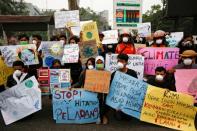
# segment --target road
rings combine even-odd
[[[52,118],[52,108],[51,101],[47,96],[43,97],[43,109],[40,111],[34,114],[31,118],[13,123],[13,124],[6,126],[5,125],[2,117],[0,117],[0,131],[102,131],[133,131],[172,131],[174,130],[158,126],[140,121],[134,118],[129,121],[119,121],[110,116],[109,123],[108,125],[87,124],[81,125],[74,125],[60,124],[56,124],[54,120]],[[196,124],[197,126],[197,121]]]

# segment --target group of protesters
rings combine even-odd
[[[53,60],[52,64],[51,69],[70,69],[71,73],[71,85],[70,89],[75,88],[83,88],[85,81],[86,74],[86,70],[105,70],[105,58],[106,54],[118,54],[117,61],[117,70],[121,72],[131,76],[137,78],[137,74],[134,70],[127,68],[129,57],[128,55],[137,53],[135,46],[135,44],[137,41],[135,36],[129,32],[125,31],[126,32],[119,32],[118,43],[114,44],[115,43],[104,45],[98,46],[98,55],[96,58],[90,57],[83,66],[80,57],[77,63],[70,63],[62,64],[60,60],[57,59]],[[155,69],[155,75],[152,76],[148,75],[144,75],[144,81],[151,85],[167,89],[172,91],[176,91],[174,72],[176,72],[176,69],[197,69],[197,63],[196,65],[197,57],[197,46],[194,42],[192,35],[188,35],[183,37],[183,39],[176,45],[180,50],[180,59],[178,65],[169,70],[165,69],[164,67],[160,66]],[[26,66],[22,61],[17,61],[13,62],[14,73],[8,77],[6,85],[1,85],[0,90],[1,92],[6,90],[6,86],[10,88],[33,76],[37,77],[37,70],[43,67],[43,55],[41,45],[42,41],[42,37],[37,34],[32,36],[30,41],[30,37],[24,34],[17,36],[12,36],[8,38],[8,45],[15,45],[20,44],[24,45],[29,44],[35,44],[37,49],[39,64],[35,65]],[[158,47],[167,48],[169,44],[166,40],[168,34],[162,30],[158,30],[149,38],[141,38],[140,40],[148,47]],[[71,44],[82,44],[82,37],[73,35],[71,31],[69,38],[65,33],[57,36],[52,36],[50,40],[53,41],[61,41],[64,45]],[[105,103],[106,94],[99,94],[98,96],[100,100],[99,101],[101,105],[101,123],[106,124],[108,123],[107,113],[110,109]],[[128,116],[120,111],[116,111],[116,115],[117,119],[128,118]],[[105,37],[103,33],[99,33],[99,37],[102,44],[103,37]],[[114,71],[111,76],[111,81],[113,80],[115,73]]]

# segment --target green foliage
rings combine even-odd
[[[21,0],[18,2],[17,2],[14,0],[0,0],[0,14],[3,15],[26,15],[28,14],[28,10],[27,12],[26,7],[23,0]]]

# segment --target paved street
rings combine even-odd
[[[132,131],[130,130],[137,131],[171,131],[171,129],[165,128],[151,124],[145,123],[133,118],[132,120],[128,121],[118,121],[114,119],[115,118],[111,116],[110,119],[110,123],[107,125],[88,124],[82,125],[74,125],[60,124],[56,124],[54,120],[52,118],[52,111],[51,106],[52,108],[51,101],[48,97],[43,97],[43,109],[40,111],[34,114],[31,118],[17,122],[14,123],[8,126],[5,126],[2,118],[1,116],[0,123],[0,131],[102,131],[100,130],[107,131]]]

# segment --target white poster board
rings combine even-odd
[[[118,31],[116,30],[110,30],[108,31],[103,31],[102,33],[104,34],[104,38],[103,39],[102,44],[114,44],[118,43]]]

